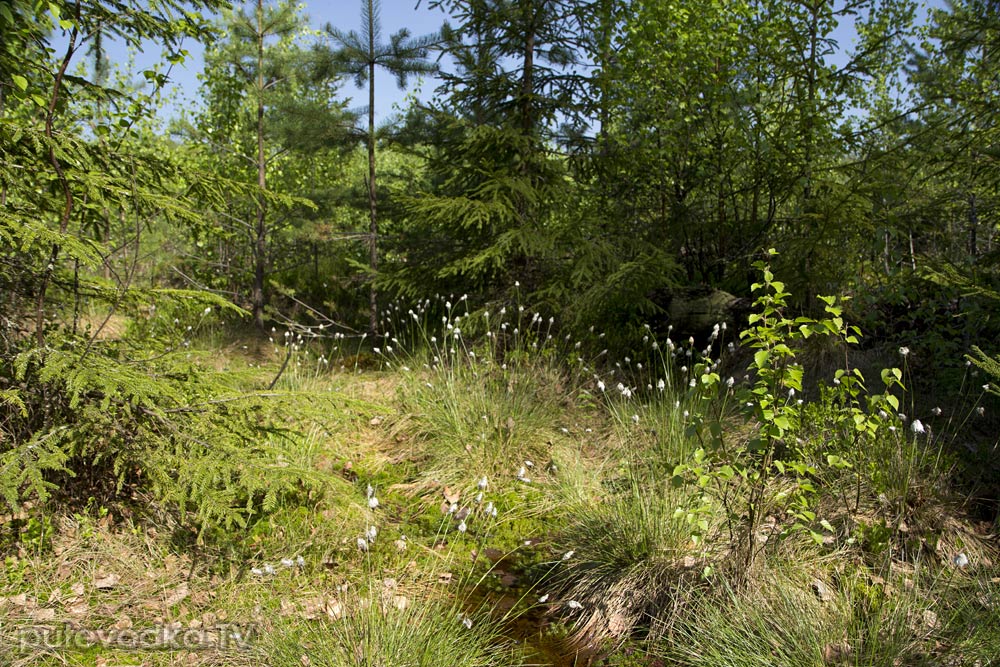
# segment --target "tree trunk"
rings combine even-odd
[[[376,177],[375,132],[374,110],[375,98],[375,63],[374,58],[375,50],[374,35],[375,29],[373,12],[369,10],[369,53],[372,58],[369,62],[368,164],[369,168],[368,183],[370,221],[369,232],[370,290],[369,299],[370,312],[369,321],[369,330],[372,336],[376,335],[378,330],[377,323],[378,314],[377,305],[377,289],[375,283],[375,279],[378,268],[378,235]]]
[[[255,257],[254,280],[252,294],[254,323],[258,330],[264,331],[265,281],[267,241],[266,236],[266,202],[261,191],[258,197],[254,253]],[[263,75],[264,51],[263,0],[257,0],[257,95],[257,156],[258,186],[262,192],[266,187],[266,160],[264,142],[264,84]]]
[[[534,67],[533,62],[536,36],[535,25],[536,16],[529,2],[527,14],[530,19],[527,23],[525,36],[521,88],[521,122],[522,130],[525,135],[532,134],[534,123],[532,111],[532,103],[534,91],[533,71]]]
[[[974,260],[978,255],[978,240],[977,236],[978,226],[978,219],[977,202],[975,194],[970,192],[968,195],[969,215],[968,213],[969,233],[969,251],[970,257]]]

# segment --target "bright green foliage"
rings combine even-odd
[[[229,529],[243,526],[274,510],[281,498],[299,489],[303,479],[318,487],[320,483],[308,460],[289,460],[286,453],[298,437],[279,424],[283,396],[262,397],[233,381],[187,360],[186,345],[157,351],[152,340],[141,353],[119,343],[96,343],[82,361],[78,350],[54,336],[45,352],[32,348],[14,359],[15,381],[28,382],[50,401],[44,408],[47,425],[39,425],[39,407],[35,402],[17,418],[7,418],[7,432],[24,440],[24,449],[32,454],[22,462],[21,476],[37,475],[35,469],[54,471],[64,490],[71,492],[75,484],[95,485],[112,494],[151,492],[163,503],[180,511],[181,520],[203,531],[218,526]],[[44,498],[48,495],[40,479],[32,476],[30,490]],[[15,493],[6,498],[13,508],[20,504]],[[4,482],[12,485],[20,480],[5,473]]]
[[[47,76],[53,88],[37,87],[21,73],[11,78],[18,92],[0,111],[0,276],[0,493],[9,509],[17,510],[27,501],[45,500],[57,489],[68,498],[96,495],[126,497],[152,495],[185,524],[203,530],[243,526],[274,509],[280,499],[314,477],[308,461],[290,461],[278,446],[289,436],[269,413],[271,406],[247,387],[211,372],[190,359],[185,324],[202,322],[215,309],[238,316],[244,313],[223,298],[202,291],[135,285],[147,230],[155,226],[181,228],[201,225],[204,207],[221,209],[228,197],[250,195],[250,188],[206,174],[193,174],[177,153],[151,141],[143,125],[149,99],[109,89],[68,73],[82,45],[100,35],[138,45],[160,44],[170,64],[183,60],[182,40],[210,34],[198,10],[216,10],[217,3],[170,3],[149,6],[136,2],[50,3],[10,33],[4,27],[5,69],[20,62],[10,52],[19,42],[30,57],[39,44],[48,46],[47,32],[37,28],[46,11],[62,32],[67,45]],[[126,317],[145,322],[120,339],[111,332]],[[165,83],[165,76],[151,68],[145,78],[158,87]],[[95,227],[114,231],[120,238],[93,237]],[[281,202],[280,196],[257,192],[260,201]],[[76,124],[84,117],[93,134],[82,134]],[[13,14],[0,10],[0,19],[9,24]],[[36,59],[32,67],[45,68],[49,61]],[[77,100],[86,107],[78,116]]]
[[[729,515],[729,532],[746,573],[762,548],[757,537],[763,517],[774,512],[787,512],[794,520],[793,529],[807,529],[816,542],[823,542],[819,527],[832,530],[828,520],[819,520],[812,506],[819,491],[815,483],[823,469],[839,470],[853,466],[843,452],[828,451],[824,459],[802,441],[803,369],[794,361],[802,343],[813,336],[831,337],[844,346],[858,344],[860,330],[844,322],[841,308],[833,297],[821,297],[828,316],[820,320],[802,317],[791,319],[784,314],[789,296],[782,282],[776,280],[767,261],[756,264],[763,280],[752,287],[759,293],[748,327],[740,335],[744,345],[754,351],[749,369],[753,384],[736,392],[737,403],[755,430],[740,446],[732,442],[721,419],[696,414],[688,429],[704,446],[696,450],[689,460],[678,463],[673,470],[674,484],[695,486],[709,512],[713,502],[721,503]],[[877,439],[895,441],[884,427],[890,423],[887,410],[896,415],[900,400],[890,393],[895,386],[902,388],[900,370],[893,369],[882,372],[887,394],[865,396],[864,377],[857,369],[837,369],[833,381],[842,393],[842,398],[831,406],[837,426],[855,434],[853,444],[862,448]],[[720,387],[720,377],[708,365],[694,367],[704,388]],[[856,461],[868,460],[860,449]],[[694,533],[704,535],[706,525]],[[698,516],[691,515],[695,526]]]
[[[690,282],[706,282],[744,293],[754,254],[771,243],[788,249],[786,274],[792,274],[794,288],[811,295],[813,286],[850,279],[844,260],[845,244],[860,240],[852,233],[864,214],[858,192],[862,179],[852,180],[841,166],[864,133],[843,134],[844,112],[882,71],[873,66],[900,49],[898,29],[906,27],[906,2],[677,2],[670,0],[644,0],[622,14],[617,84],[609,86],[611,107],[601,162],[605,162],[606,191],[614,192],[631,228],[648,229],[680,259]],[[856,21],[866,39],[855,49],[832,41],[837,24]],[[837,49],[845,50],[847,64],[831,64]]]

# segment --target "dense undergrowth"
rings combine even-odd
[[[6,449],[2,477],[10,513],[0,519],[5,565],[0,585],[4,664],[433,665],[990,665],[1000,656],[996,510],[981,494],[997,467],[995,425],[993,386],[969,366],[959,407],[925,408],[907,392],[914,352],[892,349],[894,364],[871,378],[851,364],[858,336],[833,298],[819,320],[786,316],[784,287],[763,263],[750,323],[720,323],[706,339],[676,341],[649,328],[620,359],[604,351],[601,331],[579,341],[558,335],[554,320],[522,308],[472,309],[463,297],[392,308],[389,334],[376,344],[305,329],[237,343],[210,310],[195,312],[190,329],[178,318],[123,320],[122,335],[93,343],[134,373],[78,374],[55,353],[15,364],[12,379],[42,386],[44,396],[9,415],[4,428],[20,445]],[[160,350],[124,353],[130,335],[164,326]],[[44,450],[30,476],[18,447]]]

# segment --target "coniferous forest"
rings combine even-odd
[[[437,31],[392,30],[379,0],[358,0],[353,23],[325,25],[288,0],[0,0],[0,665],[448,666],[975,666],[1000,665],[1000,8],[990,0],[430,0],[392,5],[393,26],[432,16]],[[203,48],[203,67],[186,100],[170,86]],[[388,92],[408,95],[393,113],[375,113]]]

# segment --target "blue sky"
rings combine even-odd
[[[438,30],[447,17],[442,11],[427,9],[428,0],[421,0],[418,8],[418,0],[381,0],[381,18],[383,39],[406,26],[415,37]],[[164,111],[167,116],[175,115],[177,109],[191,109],[197,102],[198,84],[197,75],[202,67],[202,46],[193,42],[187,47],[192,55],[184,65],[174,67],[169,74],[173,85],[173,98]],[[361,20],[361,0],[305,0],[305,13],[309,18],[311,27],[319,29],[328,22],[345,31],[359,29]],[[416,92],[417,79],[410,79],[408,90],[399,90],[394,79],[385,72],[378,72],[376,76],[376,120],[383,120],[392,113],[395,105],[403,105],[407,94]],[[367,103],[367,92],[356,88],[352,81],[345,81],[340,94],[352,98],[351,107],[358,107]],[[851,50],[854,34],[853,25],[841,25],[834,35],[841,49]],[[159,53],[135,54],[137,69],[152,66],[159,58]],[[430,99],[437,84],[436,80],[424,80],[417,95],[424,100]],[[121,48],[116,49],[112,46],[109,50],[110,58],[124,67],[129,55]],[[939,6],[943,0],[928,0],[932,6]],[[838,57],[834,55],[833,62],[838,62]]]
[[[409,28],[412,35],[419,36],[439,30],[446,17],[442,11],[428,9],[426,0],[416,9],[417,0],[381,0],[381,19],[383,40],[404,27]],[[176,66],[169,72],[174,97],[165,110],[166,115],[173,115],[178,108],[190,109],[196,103],[199,83],[196,77],[203,67],[203,50],[202,45],[192,42],[184,46],[192,56],[182,65]],[[321,29],[327,22],[344,31],[360,30],[361,16],[361,0],[314,0],[303,3],[312,28]],[[393,113],[393,105],[402,105],[408,92],[414,92],[418,79],[408,79],[408,90],[398,90],[394,77],[379,71],[376,76],[376,115],[380,120]],[[352,81],[346,81],[340,91],[342,96],[352,98],[351,107],[367,105],[367,91],[357,89]],[[111,61],[124,69],[127,65],[129,55],[124,48],[108,45],[108,54]],[[151,50],[146,53],[134,54],[136,70],[151,66],[159,60],[159,54]],[[437,85],[436,80],[423,81],[420,94],[421,99],[429,99]]]

